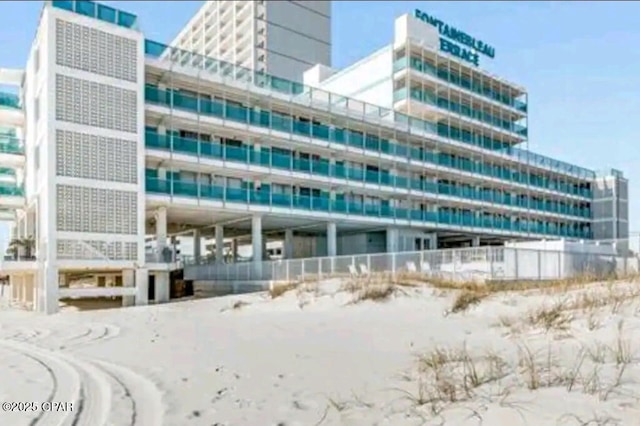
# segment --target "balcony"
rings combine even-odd
[[[476,201],[497,204],[501,207],[513,207],[533,210],[542,213],[552,213],[573,216],[580,218],[591,218],[591,209],[574,207],[561,202],[537,201],[523,195],[518,196],[489,189],[470,188],[391,175],[387,172],[375,172],[352,168],[341,165],[331,164],[328,159],[314,160],[301,159],[273,152],[269,147],[263,147],[260,151],[256,151],[245,145],[241,147],[232,147],[218,143],[201,141],[174,136],[160,135],[154,132],[146,132],[146,148],[157,149],[169,152],[180,153],[200,157],[233,162],[247,166],[251,165],[310,174],[323,178],[327,177],[344,180],[353,184],[368,184],[384,186],[390,191],[401,189],[414,192],[419,196],[421,192],[434,196],[443,195],[471,201]],[[422,160],[435,165],[453,168],[455,162],[445,155],[433,153],[423,153]],[[460,167],[460,171],[470,171],[469,168]]]
[[[0,208],[0,221],[8,221],[12,222],[16,220],[16,211],[12,209],[6,209]]]
[[[87,0],[79,1],[71,0],[67,1],[59,0],[55,0],[51,2],[53,7],[60,9],[65,10],[113,24],[126,28],[137,30],[137,16],[102,4]]]
[[[501,93],[492,88],[488,85],[485,85],[480,82],[473,82],[469,79],[447,70],[440,69],[418,58],[413,57],[409,60],[406,57],[396,60],[393,66],[394,73],[410,67],[412,69],[443,81],[454,86],[468,91],[514,109],[522,113],[527,113],[527,104],[523,101],[512,97],[505,93]]]
[[[0,261],[0,271],[5,273],[10,272],[16,272],[34,270],[37,266],[36,241],[32,238],[15,238],[10,241],[6,251]]]
[[[25,198],[24,189],[18,185],[14,182],[6,182],[0,181],[0,209],[16,209],[23,208],[25,204]]]
[[[264,110],[259,112],[245,107],[232,105],[222,101],[200,100],[171,91],[164,91],[152,86],[147,86],[145,90],[145,98],[148,102],[165,106],[265,128],[275,131],[289,133],[296,135],[310,137],[329,142],[365,149],[371,149],[384,154],[402,157],[399,161],[404,161],[411,158],[423,161],[427,156],[416,147],[399,144],[370,134],[365,134],[347,129],[335,128],[322,124],[313,124],[301,121],[285,115]],[[505,167],[490,166],[500,176],[509,176],[521,183],[538,186],[545,189],[554,190],[567,194],[590,198],[592,193],[587,189],[578,187],[552,179],[547,179],[531,174],[516,173]],[[460,131],[443,125],[434,129],[438,134],[451,139],[463,139],[466,135]]]
[[[4,135],[0,134],[0,167],[10,169],[12,169],[24,167],[25,159],[24,147],[19,139],[8,135]]]
[[[19,96],[11,93],[0,92],[0,124],[11,126],[24,126],[24,112],[22,108],[22,104]],[[0,134],[0,139],[4,136]]]
[[[0,108],[12,109],[21,110],[22,108],[20,98],[18,95],[2,92],[0,92]]]
[[[564,224],[544,223],[521,220],[511,220],[485,214],[481,215],[447,212],[449,211],[426,211],[392,207],[386,202],[368,204],[353,202],[342,199],[333,199],[326,195],[316,197],[278,193],[268,191],[234,187],[207,185],[199,183],[159,179],[147,176],[146,181],[146,190],[148,194],[157,194],[224,202],[227,209],[234,208],[228,203],[242,205],[243,211],[248,206],[267,206],[272,208],[289,210],[296,213],[306,214],[310,212],[351,216],[357,221],[358,217],[373,219],[391,219],[397,221],[407,221],[407,224],[427,226],[475,228],[479,231],[499,231],[509,233],[559,237],[581,238],[590,239],[590,232],[587,227],[569,226]]]
[[[510,121],[501,119],[486,112],[460,104],[442,97],[427,92],[420,89],[412,88],[409,92],[409,98],[417,101],[425,105],[433,106],[439,109],[488,125],[503,131],[509,132],[520,138],[526,138],[528,134],[527,128],[523,126]],[[394,101],[398,101],[407,99],[407,88],[397,90],[394,94]]]
[[[274,96],[295,104],[306,106],[311,104],[316,108],[375,125],[390,127],[399,132],[404,132],[422,137],[426,134],[441,136],[437,124],[398,113],[394,113],[391,109],[377,106],[280,78],[222,61],[145,39],[145,53],[147,57],[163,62],[185,64],[198,63],[200,67],[216,77],[234,80],[251,91],[253,86],[259,90],[270,90]],[[593,171],[574,165],[520,149],[500,147],[499,155],[533,166],[582,179],[592,179],[596,176]],[[458,141],[484,148],[484,138],[467,136],[463,134]],[[186,57],[199,58],[198,61],[188,61]],[[405,151],[409,147],[402,147]]]

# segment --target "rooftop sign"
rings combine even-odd
[[[477,66],[479,65],[479,53],[490,58],[495,58],[495,50],[492,46],[461,31],[451,26],[436,18],[425,13],[418,9],[415,9],[414,17],[437,28],[440,35],[440,50],[453,55]]]

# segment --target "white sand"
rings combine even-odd
[[[558,300],[561,296],[536,293],[492,295],[464,313],[444,314],[452,305],[454,294],[432,289],[403,289],[387,301],[347,304],[354,295],[339,291],[336,282],[323,285],[321,293],[293,291],[271,301],[266,294],[241,295],[136,308],[75,312],[68,309],[50,317],[5,308],[0,311],[0,401],[29,402],[74,402],[74,412],[0,413],[0,425],[27,425],[37,417],[42,425],[72,424],[77,415],[81,425],[306,425],[528,425],[640,425],[640,371],[636,356],[640,355],[640,298],[628,297],[622,307],[608,305],[589,312],[573,311],[569,330],[563,332],[526,326],[512,334],[497,322],[508,316],[524,319],[534,308]],[[504,377],[473,389],[468,397],[458,391],[458,402],[442,404],[416,403],[421,382],[416,368],[416,355],[434,350],[438,346],[460,349],[465,345],[472,356],[482,356],[490,349],[505,360]],[[539,390],[527,389],[529,375],[518,364],[518,346],[525,344],[536,354],[542,384]],[[621,343],[630,342],[633,361],[614,362],[619,320],[624,319]],[[582,363],[576,361],[581,345],[595,348],[597,340],[603,342],[599,363],[586,356]],[[424,398],[431,388],[429,379],[423,374]],[[239,299],[249,304],[233,310],[232,306]],[[576,378],[570,391],[566,376]],[[593,292],[595,287],[571,293]],[[602,288],[603,299],[611,291]],[[460,384],[463,373],[455,373]]]

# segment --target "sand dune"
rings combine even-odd
[[[68,309],[50,318],[4,307],[0,312],[0,401],[29,402],[73,402],[73,412],[0,412],[0,425],[274,425],[560,425],[640,425],[640,369],[637,363],[640,346],[640,297],[635,284],[596,284],[569,291],[483,294],[478,302],[459,312],[451,312],[458,293],[429,287],[399,287],[377,301],[357,299],[355,289],[345,290],[338,280],[286,292],[273,299],[266,293],[179,302],[158,306],[76,312]]]

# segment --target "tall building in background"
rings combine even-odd
[[[511,240],[625,238],[628,234],[627,181],[618,170],[599,177],[591,170],[533,153],[521,147],[528,136],[526,89],[484,71],[479,64],[497,54],[492,46],[419,11],[398,17],[391,44],[342,71],[330,68],[329,2],[208,2],[171,47],[145,38],[134,15],[92,1],[46,1],[24,70],[0,70],[0,88],[13,85],[14,93],[0,93],[0,218],[15,218],[13,252],[0,263],[0,272],[10,277],[12,297],[46,313],[56,312],[60,298],[121,296],[124,304],[168,301],[171,285],[182,271],[185,278],[207,280],[213,270],[226,272],[223,262],[252,261],[239,279],[263,279],[261,261],[273,256],[286,258],[392,252],[502,244]],[[213,262],[203,267],[178,263],[172,246],[179,235],[192,237],[192,254],[197,259]],[[78,278],[94,277],[96,288],[70,285]]]
[[[260,72],[295,81],[301,81],[303,72],[315,64],[331,65],[331,1],[299,1],[281,0],[277,1],[263,0],[254,1],[240,0],[222,0],[220,1],[205,1],[201,8],[182,30],[171,45],[202,55],[215,58]]]

